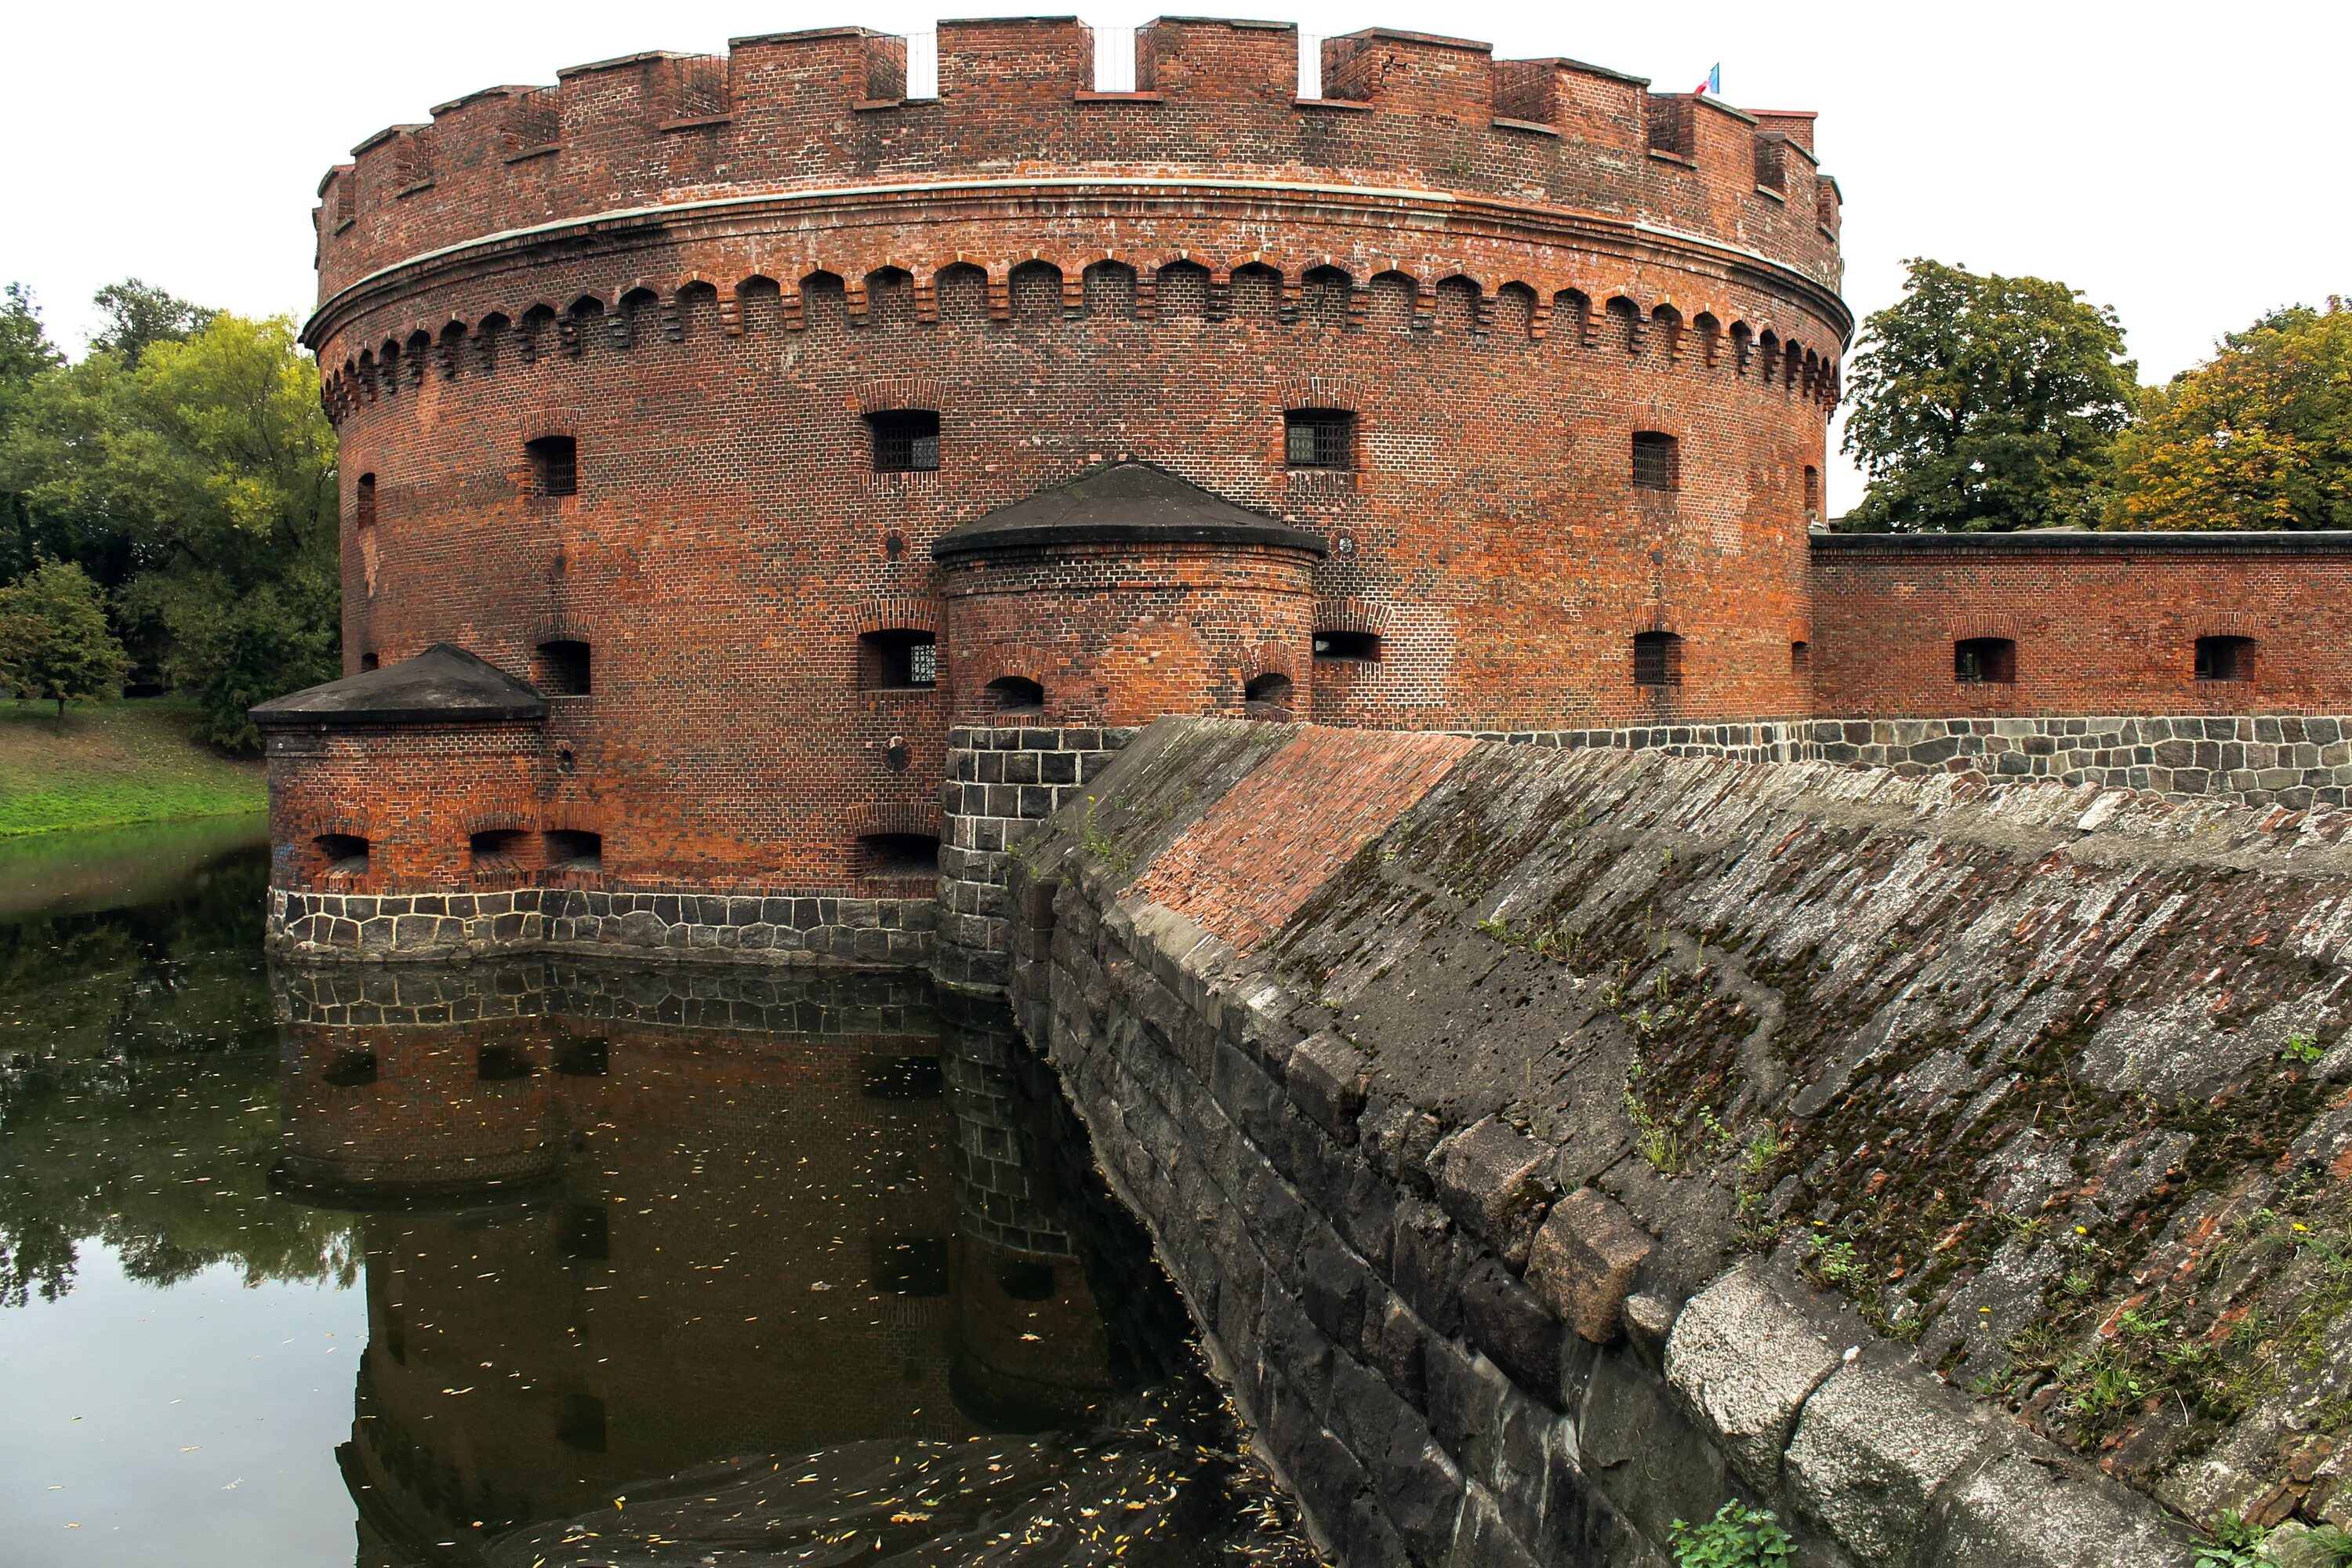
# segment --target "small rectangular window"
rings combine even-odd
[[[1368,632],[1342,630],[1324,630],[1312,634],[1311,655],[1316,660],[1362,663],[1376,663],[1381,659],[1381,645],[1379,636]]]
[[[1790,674],[1801,679],[1810,675],[1810,643],[1803,641],[1792,641],[1790,645]]]
[[[362,474],[356,481],[354,505],[354,522],[358,528],[374,528],[377,520],[376,500],[377,483],[375,474]]]
[[[1674,491],[1679,488],[1678,443],[1675,437],[1664,433],[1644,431],[1634,433],[1632,438],[1633,483],[1635,489],[1657,491]]]
[[[2252,679],[2255,642],[2253,638],[2233,636],[2199,637],[2195,646],[2194,677],[2198,681],[2244,681]]]
[[[574,640],[554,640],[537,646],[532,661],[532,680],[543,696],[552,697],[585,696],[592,691],[592,656],[589,643]]]
[[[576,443],[572,437],[552,436],[533,439],[526,445],[536,495],[551,498],[569,497],[576,494],[578,478]]]
[[[1959,684],[2012,684],[2015,679],[2015,644],[2012,639],[1995,637],[1962,639],[1955,643],[1955,679]]]
[[[940,467],[940,416],[935,411],[897,410],[868,416],[875,472],[935,471]]]
[[[1803,468],[1803,504],[1808,522],[1819,520],[1822,505],[1822,495],[1821,473],[1817,467],[1808,466]]]
[[[1681,682],[1681,637],[1669,632],[1647,632],[1638,634],[1633,637],[1633,683],[1638,687],[1663,689],[1678,686]]]
[[[1294,468],[1345,469],[1353,468],[1354,415],[1344,411],[1325,409],[1304,409],[1286,413],[1286,464]]]
[[[866,689],[929,689],[937,686],[938,674],[936,635],[929,631],[885,630],[862,634],[858,640],[859,685]]]

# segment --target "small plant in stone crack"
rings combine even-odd
[[[1676,1568],[1780,1568],[1792,1562],[1792,1542],[1771,1510],[1754,1510],[1736,1500],[1726,1502],[1710,1521],[1695,1526],[1678,1518],[1673,1521],[1671,1540]]]
[[[1086,852],[1116,874],[1123,874],[1132,868],[1135,858],[1133,850],[1114,841],[1097,826],[1097,812],[1100,804],[1095,796],[1089,795],[1081,829],[1081,843]],[[1119,803],[1115,800],[1111,803],[1111,810],[1118,809]]]
[[[2220,1515],[2211,1525],[2208,1540],[2200,1544],[2194,1568],[2273,1568],[2272,1560],[2263,1550],[2268,1531],[2247,1522],[2234,1511]]]
[[[1627,1085],[1623,1094],[1623,1110],[1636,1131],[1637,1145],[1644,1159],[1660,1173],[1670,1176],[1681,1173],[1687,1163],[1688,1152],[1677,1129],[1655,1116],[1642,1099],[1637,1088],[1643,1072],[1643,1064],[1637,1060],[1629,1068]]]
[[[2326,1050],[2314,1037],[2302,1034],[2293,1034],[2287,1038],[2280,1054],[2280,1059],[2288,1063],[2304,1066],[2316,1065],[2326,1055]]]
[[[1810,1238],[1811,1249],[1811,1270],[1822,1281],[1833,1286],[1841,1286],[1862,1278],[1863,1267],[1856,1255],[1856,1248],[1851,1240],[1827,1233],[1815,1233]]]
[[[1778,1240],[1780,1226],[1769,1213],[1769,1174],[1782,1150],[1777,1129],[1768,1123],[1751,1140],[1741,1154],[1737,1184],[1736,1217],[1738,1244],[1748,1251],[1766,1252]]]

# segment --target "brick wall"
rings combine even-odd
[[[2151,534],[2035,532],[1945,536],[1817,536],[1813,542],[1814,711],[1824,716],[1979,717],[2342,712],[2352,691],[2352,537],[2341,534]],[[2014,645],[2014,680],[1956,680],[1955,643],[1974,638],[2005,639]],[[2242,679],[2198,679],[2197,642],[2205,637],[2242,638]]]

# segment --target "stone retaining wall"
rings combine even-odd
[[[528,887],[481,892],[362,894],[270,889],[265,931],[271,948],[307,957],[445,961],[493,953],[542,951],[744,963],[841,962],[919,966],[929,960],[937,908],[929,899],[867,899],[811,894],[706,893]]]
[[[1097,813],[1052,822],[1010,868],[1014,1013],[1065,1084],[1119,1194],[1146,1220],[1269,1455],[1344,1563],[1664,1564],[1675,1528],[1737,1498],[1777,1511],[1807,1564],[2179,1566],[2192,1559],[2190,1522],[2239,1510],[2266,1524],[2352,1517],[2333,1458],[2337,1309],[2300,1250],[2346,1240],[2331,1172],[2351,1165],[2352,1003],[2339,1001],[2352,918],[2352,812],[2291,812],[2026,779],[1475,744],[1265,725],[1188,721],[1153,726],[1098,777]],[[2250,1313],[2313,1370],[2228,1331]],[[2103,1403],[2103,1366],[2146,1392]]]

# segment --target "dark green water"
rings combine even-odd
[[[901,975],[608,968],[577,963],[272,970],[259,949],[265,855],[250,823],[0,847],[0,1563],[51,1564],[1057,1563],[1311,1562],[1205,1377],[1188,1321],[1139,1233],[1102,1191],[1066,1110],[1001,1015]]]

